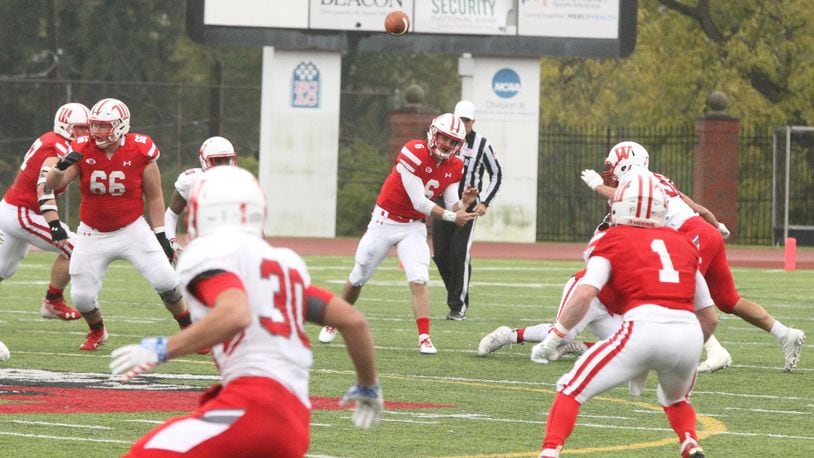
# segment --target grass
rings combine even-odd
[[[388,258],[362,293],[358,306],[369,318],[376,342],[380,379],[387,402],[438,404],[427,408],[388,408],[381,426],[366,432],[353,428],[348,410],[315,410],[312,415],[312,442],[309,456],[375,457],[474,456],[536,456],[557,379],[572,366],[572,359],[539,366],[529,361],[530,345],[516,345],[480,359],[475,352],[480,338],[499,325],[526,326],[553,318],[564,281],[582,266],[578,263],[475,259],[469,319],[463,322],[445,321],[445,290],[434,271],[431,292],[433,303],[432,338],[440,353],[434,356],[420,355],[407,286],[394,258]],[[782,373],[783,355],[774,337],[732,316],[722,316],[716,336],[733,356],[734,366],[721,372],[700,375],[692,400],[699,415],[699,430],[708,456],[814,456],[814,435],[810,427],[814,410],[813,355],[804,349],[801,364],[794,373]],[[25,371],[52,370],[43,386],[104,387],[110,350],[146,336],[174,333],[177,328],[150,287],[127,263],[114,263],[108,273],[100,297],[111,337],[110,343],[94,354],[77,351],[87,329],[83,322],[62,322],[38,318],[38,306],[45,289],[52,254],[30,253],[15,276],[0,285],[0,339],[12,349],[12,359],[0,363],[0,387],[23,383],[9,380],[16,373],[26,376],[28,390],[41,385]],[[121,456],[135,440],[164,419],[191,410],[115,413],[62,411],[58,413],[16,413],[12,407],[0,415],[0,448],[17,457]],[[584,406],[564,455],[653,457],[678,455],[678,444],[655,397],[655,377],[650,376],[643,396],[633,399],[622,386],[596,397]],[[762,304],[780,321],[811,333],[814,321],[810,307],[811,271],[734,269],[741,294]],[[317,343],[317,326],[307,325],[315,356],[311,382],[312,396],[339,397],[355,379],[340,336],[330,346]],[[218,375],[207,356],[191,355],[158,367],[154,375],[140,379],[141,388],[204,388]],[[338,293],[353,261],[348,257],[308,257],[312,281]],[[0,409],[18,404],[8,392],[0,391]],[[124,399],[102,396],[97,401],[115,405]],[[147,399],[148,392],[135,391],[127,395]]]

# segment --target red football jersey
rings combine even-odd
[[[587,252],[589,257],[599,256],[610,260],[612,272],[605,289],[610,288],[614,293],[615,303],[605,304],[610,311],[622,314],[642,304],[655,304],[668,308],[694,312],[695,275],[699,265],[699,251],[685,235],[666,227],[645,229],[619,225],[612,227],[596,236],[591,242]]]
[[[606,284],[599,292],[597,296],[598,300],[609,309],[609,304],[620,302],[614,296],[614,291]],[[573,276],[577,281],[584,277],[587,269],[582,269]]]
[[[7,191],[4,197],[7,203],[20,207],[25,207],[39,214],[40,213],[36,188],[42,164],[48,157],[57,157],[61,158],[69,152],[70,144],[65,138],[54,132],[49,132],[42,135],[32,144],[24,158],[19,171],[13,184]],[[62,192],[64,188],[56,191],[57,195]]]
[[[123,143],[109,159],[104,150],[100,149],[88,136],[81,137],[72,143],[73,150],[83,154],[83,158],[75,165],[79,167],[81,200],[80,209],[80,221],[100,231],[109,232],[122,228],[131,223],[144,213],[143,190],[142,183],[144,170],[150,162],[157,160],[160,154],[159,150],[149,136],[136,133],[125,134]]]
[[[453,183],[459,183],[463,175],[463,161],[456,155],[438,164],[434,156],[430,152],[425,140],[413,140],[406,143],[402,148],[396,160],[396,164],[386,179],[377,200],[377,205],[395,215],[409,219],[422,219],[428,216],[415,210],[404,187],[399,173],[396,169],[396,165],[400,163],[408,170],[421,179],[425,190],[425,196],[432,200],[442,195],[444,189]]]

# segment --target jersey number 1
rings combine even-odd
[[[651,250],[659,256],[662,267],[659,271],[659,281],[663,283],[679,283],[679,272],[674,267],[664,241],[661,239],[654,239],[651,243]]]

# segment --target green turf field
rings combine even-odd
[[[386,401],[397,403],[387,409],[382,425],[366,433],[353,428],[348,410],[314,410],[312,417],[312,442],[309,456],[379,457],[472,456],[537,456],[556,380],[572,366],[570,358],[540,366],[529,361],[530,345],[516,345],[480,359],[475,353],[480,338],[499,325],[526,326],[553,318],[564,281],[582,265],[575,263],[476,259],[471,287],[471,309],[465,322],[446,321],[445,291],[436,273],[432,271],[432,339],[440,353],[420,356],[408,289],[394,257],[387,259],[363,292],[357,305],[368,316],[376,342],[380,380]],[[140,378],[129,393],[113,389],[106,376],[110,350],[146,336],[174,333],[177,327],[144,280],[127,264],[116,262],[110,268],[100,298],[111,338],[107,345],[94,354],[77,350],[87,329],[83,321],[65,322],[40,319],[38,312],[53,254],[31,253],[13,278],[0,283],[0,338],[11,350],[13,358],[0,364],[0,455],[21,457],[106,457],[122,455],[133,441],[164,419],[184,412],[151,411],[104,413],[123,402],[154,403],[155,389],[201,388],[213,382],[217,372],[206,356],[192,355],[158,367],[153,376]],[[772,456],[814,457],[814,377],[814,352],[804,350],[799,368],[791,374],[782,372],[783,354],[774,338],[736,318],[722,315],[716,335],[733,356],[734,366],[720,372],[700,375],[692,400],[698,413],[701,442],[709,457]],[[655,377],[651,377],[641,398],[632,398],[624,386],[608,392],[585,405],[563,455],[665,457],[678,455],[678,444],[655,397]],[[734,269],[741,294],[762,304],[778,319],[811,335],[814,331],[811,295],[814,271]],[[318,326],[307,326],[315,354],[311,388],[313,397],[338,397],[355,380],[341,338],[328,346],[317,343]],[[353,261],[345,257],[308,257],[313,282],[338,293]],[[53,393],[39,398],[24,397],[41,391],[38,387],[83,388],[98,390],[95,399],[70,402]],[[173,398],[191,393],[161,391],[163,407]],[[62,406],[56,413],[41,413],[41,405]],[[24,393],[10,392],[10,386],[24,385]],[[423,408],[410,408],[406,403],[434,404]]]

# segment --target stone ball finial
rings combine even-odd
[[[425,99],[425,94],[424,90],[420,85],[416,84],[412,84],[404,89],[403,95],[404,99],[407,104],[412,105],[422,104]]]
[[[707,99],[707,106],[710,111],[714,113],[725,113],[728,106],[728,97],[724,92],[715,90],[709,95]]]

